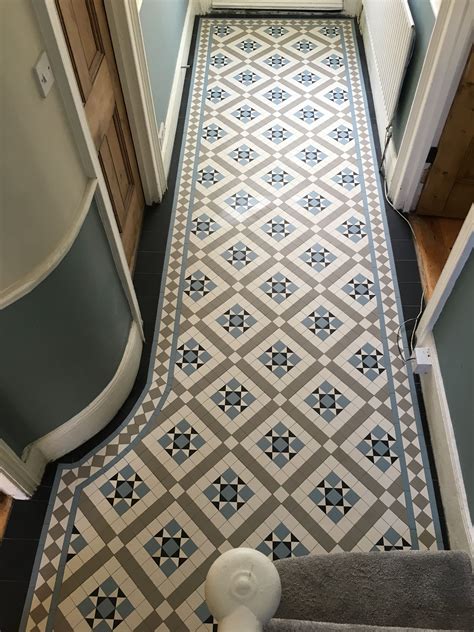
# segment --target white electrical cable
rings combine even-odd
[[[400,352],[401,351],[399,343],[401,329],[409,322],[415,321],[410,339],[409,348],[410,357],[407,360],[401,352],[400,354],[404,361],[407,362],[413,359],[412,356],[414,345],[414,340],[416,328],[423,311],[423,306],[425,294],[424,289],[421,296],[419,312],[415,318],[407,319],[399,326],[397,336],[397,344]],[[408,225],[413,236],[414,242],[417,243],[417,240],[415,232],[410,222],[393,204],[389,198],[388,193],[388,188],[386,180],[384,182],[384,192],[386,201],[390,206]]]

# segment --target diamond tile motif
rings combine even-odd
[[[228,468],[224,473],[213,482],[204,492],[206,496],[227,520],[234,515],[254,494],[250,487],[236,474],[232,468]]]
[[[263,354],[259,358],[262,363],[278,377],[282,377],[285,375],[300,362],[301,358],[281,341],[277,341]]]
[[[134,609],[132,605],[124,593],[111,577],[105,581],[77,606],[84,618],[85,622],[89,625],[90,629],[97,630],[104,632],[115,629],[124,622]]]
[[[150,491],[148,487],[130,465],[127,465],[110,478],[105,484],[101,486],[100,490],[110,504],[119,515],[122,515],[138,502]]]
[[[346,293],[362,305],[366,305],[371,300],[375,298],[375,294],[373,289],[374,285],[372,281],[361,274],[358,274],[343,287],[343,289]]]
[[[191,297],[195,302],[208,294],[217,287],[216,284],[203,273],[198,271],[186,278],[185,285],[185,293]]]
[[[289,60],[278,53],[276,53],[264,61],[264,63],[273,68],[280,69],[282,68],[289,63]]]
[[[252,121],[259,116],[259,112],[250,106],[244,104],[231,113],[232,115],[242,123],[248,123]]]
[[[239,383],[237,379],[233,378],[228,383],[223,385],[211,398],[226,414],[232,421],[256,399],[243,385]]]
[[[256,259],[257,257],[256,253],[254,252],[246,245],[240,241],[233,246],[221,254],[236,270],[240,270]]]
[[[315,244],[301,255],[300,259],[317,271],[320,272],[336,260],[336,256],[325,248],[320,244]]]
[[[339,36],[340,30],[339,32],[339,27],[335,26],[325,26],[320,29],[320,33],[321,33],[327,37],[331,38],[331,39]]]
[[[290,97],[290,94],[286,90],[279,86],[275,86],[267,92],[265,92],[264,97],[268,100],[275,105],[280,105]]]
[[[341,105],[349,101],[349,96],[347,91],[339,87],[335,87],[324,95],[328,99],[337,105]]]
[[[394,463],[398,460],[398,455],[396,447],[396,440],[393,435],[387,432],[378,424],[364,439],[357,447],[364,455],[382,471],[385,472]]]
[[[357,243],[361,241],[367,234],[365,230],[365,223],[362,221],[352,216],[345,221],[337,229],[341,234],[351,240],[352,242]]]
[[[335,54],[331,54],[322,61],[322,63],[329,67],[333,69],[339,69],[343,67],[344,67],[344,59],[340,56]]]
[[[322,117],[322,113],[315,108],[309,105],[305,105],[305,106],[296,112],[295,115],[296,117],[306,123],[312,124],[313,123]]]
[[[393,528],[389,528],[382,538],[378,540],[372,550],[377,551],[396,551],[411,550],[412,548],[411,544],[404,538],[397,533]]]
[[[264,132],[264,137],[269,139],[269,140],[277,145],[288,139],[292,136],[292,133],[283,127],[278,124],[276,124]]]
[[[190,375],[196,371],[206,363],[211,357],[209,353],[193,338],[192,338],[178,348],[178,354],[176,364],[180,369],[186,373],[186,375]]]
[[[262,437],[257,443],[258,447],[281,469],[304,447],[304,443],[290,430],[280,421],[275,426]]]
[[[316,191],[312,191],[299,200],[298,201],[299,206],[300,206],[313,215],[315,215],[330,206],[331,202],[322,195]]]
[[[312,52],[310,51],[314,50],[315,46],[314,42],[310,41],[306,39],[301,39],[293,45],[293,48],[302,53]]]
[[[199,450],[205,444],[205,440],[201,436],[184,418],[180,422],[158,440],[159,443],[172,458],[180,465],[187,459]]]
[[[218,53],[216,54],[211,56],[210,61],[210,65],[216,68],[222,68],[228,65],[232,60],[228,57],[222,53]]]
[[[292,78],[297,82],[301,84],[306,87],[310,87],[319,81],[320,77],[314,73],[308,70],[304,70]]]
[[[410,380],[411,366],[397,360],[397,331],[401,321],[393,263],[382,211],[383,204],[352,20],[344,18],[227,17],[203,16],[196,40],[191,83],[155,331],[147,332],[152,344],[147,384],[127,418],[99,445],[75,463],[58,468],[57,478],[26,606],[24,628],[31,631],[61,629],[65,621],[73,630],[150,630],[191,632],[218,629],[205,604],[203,583],[211,560],[235,545],[257,548],[271,559],[348,550],[435,550],[443,546],[430,476]]]
[[[191,232],[199,238],[199,239],[204,240],[218,230],[219,230],[220,226],[216,221],[205,213],[193,219],[192,225]]]
[[[215,86],[208,89],[207,95],[207,99],[213,103],[216,104],[221,102],[231,95],[224,89],[218,86]]]
[[[288,31],[285,27],[281,26],[274,26],[272,25],[265,29],[265,33],[269,34],[271,37],[275,38],[279,38],[288,33]]]
[[[349,360],[350,363],[367,378],[372,381],[381,375],[385,370],[383,358],[384,356],[382,352],[371,345],[371,344],[367,343],[355,353]]]
[[[251,70],[245,70],[234,77],[235,80],[244,85],[247,86],[251,85],[259,81],[261,78],[259,75]]]
[[[256,549],[274,560],[284,559],[294,557],[309,555],[309,552],[296,536],[281,522],[265,539]]]
[[[309,495],[310,499],[336,524],[349,512],[360,499],[359,496],[334,472],[330,472]]]
[[[244,190],[241,190],[228,198],[227,197],[226,202],[231,208],[239,213],[243,213],[250,210],[257,202],[256,198],[255,198],[249,193]]]
[[[221,316],[216,321],[228,332],[236,339],[249,329],[258,321],[248,312],[238,304],[236,304],[228,310]]]
[[[274,167],[271,171],[264,175],[262,179],[276,189],[280,189],[291,182],[295,178],[288,173],[279,167]]]
[[[223,138],[226,134],[225,130],[215,123],[212,123],[202,128],[202,138],[207,141],[213,143]]]
[[[272,299],[279,304],[281,303],[295,292],[299,287],[281,273],[276,273],[259,287]]]
[[[310,395],[305,400],[308,405],[324,419],[328,422],[331,422],[350,402],[340,391],[325,380],[321,385],[314,389]]]
[[[328,156],[323,152],[317,148],[312,145],[309,145],[298,153],[296,157],[306,164],[311,167],[315,166],[324,160]]]
[[[328,310],[321,306],[316,309],[307,316],[302,322],[312,333],[318,336],[321,340],[325,340],[339,328],[342,324],[342,322]]]
[[[247,145],[244,144],[234,149],[230,154],[229,152],[229,156],[239,164],[243,166],[248,164],[257,158],[259,154],[253,149]]]
[[[360,185],[359,174],[349,168],[345,168],[336,174],[332,179],[335,183],[346,189],[350,191],[356,187]]]
[[[195,544],[176,520],[171,520],[164,528],[160,530],[146,543],[145,548],[164,574],[169,577],[183,564],[188,560],[197,549]]]
[[[239,43],[239,48],[246,53],[250,53],[256,50],[261,47],[261,44],[260,44],[256,41],[249,38]]]
[[[354,140],[353,134],[353,130],[346,126],[341,124],[336,128],[329,133],[329,136],[339,143],[345,145]]]
[[[295,229],[294,225],[289,222],[281,216],[277,215],[262,226],[265,233],[274,239],[279,242],[292,233]]]

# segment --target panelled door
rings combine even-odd
[[[86,116],[102,168],[117,222],[129,267],[133,268],[143,215],[144,199],[137,163],[115,59],[103,0],[56,0],[57,5],[82,98]]]
[[[472,49],[469,58],[445,124],[440,140],[436,156],[429,172],[416,209],[417,214],[446,217],[451,218],[465,218],[474,200],[474,55]]]

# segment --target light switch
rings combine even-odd
[[[46,98],[51,89],[51,88],[54,83],[54,78],[49,60],[47,55],[45,51],[44,51],[39,58],[35,66],[34,70],[37,77],[40,90],[43,97]]]

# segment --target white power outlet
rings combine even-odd
[[[413,369],[415,373],[420,374],[426,374],[430,372],[432,367],[432,363],[430,349],[427,347],[415,347],[414,352],[414,365]]]
[[[39,88],[43,97],[46,98],[50,91],[54,82],[54,78],[49,60],[47,55],[45,51],[43,51],[38,60],[34,68],[37,79],[38,80]]]

